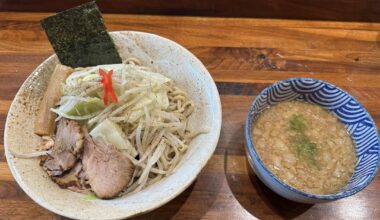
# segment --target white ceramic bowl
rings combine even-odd
[[[174,80],[176,84],[188,92],[195,102],[196,108],[189,121],[189,125],[194,128],[205,128],[210,131],[197,137],[190,143],[189,149],[175,172],[161,181],[150,186],[138,193],[110,200],[99,200],[87,201],[83,199],[83,195],[59,188],[47,175],[41,168],[37,159],[25,159],[15,158],[10,154],[9,149],[23,153],[33,151],[40,138],[33,134],[33,122],[39,105],[47,85],[47,81],[57,61],[55,54],[44,61],[27,79],[18,92],[12,104],[7,117],[4,139],[5,154],[10,168],[14,177],[23,190],[36,202],[47,209],[60,215],[77,219],[117,219],[129,217],[150,211],[167,203],[186,189],[196,178],[214,152],[219,138],[221,126],[221,107],[219,94],[212,78],[202,63],[190,52],[175,42],[153,34],[126,31],[110,33],[123,59],[132,56],[140,59],[144,65],[149,66]]]

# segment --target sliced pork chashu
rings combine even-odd
[[[86,128],[83,128],[84,138],[83,167],[89,184],[94,192],[99,198],[108,199],[117,196],[127,185],[131,179],[134,171],[134,166],[128,158],[113,145],[99,142],[95,143],[88,133]]]
[[[43,167],[47,172],[51,176],[61,176],[64,172],[69,170],[74,167],[83,149],[83,134],[80,126],[78,122],[70,120],[65,119],[61,119],[58,123],[57,127],[57,131],[53,148],[52,147],[52,152],[48,159],[44,162]]]
[[[52,177],[53,180],[62,188],[74,187],[81,188],[83,187],[83,185],[80,178],[80,175],[82,171],[82,164],[79,160],[72,169],[67,173],[61,176],[57,177]]]

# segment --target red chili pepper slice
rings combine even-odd
[[[103,96],[104,105],[108,105],[108,96],[110,96],[113,103],[117,103],[118,101],[118,99],[112,86],[112,78],[113,70],[110,70],[107,75],[106,71],[99,69],[99,74],[104,77],[99,81],[102,83],[104,91],[104,98]]]

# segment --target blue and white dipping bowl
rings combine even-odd
[[[374,178],[378,170],[380,162],[380,140],[376,125],[374,121],[365,108],[353,97],[345,91],[329,83],[319,80],[308,78],[291,78],[271,85],[264,89],[254,100],[250,108],[246,121],[245,128],[246,150],[249,163],[256,174],[263,183],[279,195],[290,200],[303,203],[318,203],[331,201],[350,196],[364,189]],[[272,174],[259,157],[252,142],[251,129],[252,124],[262,112],[270,106],[285,101],[290,101],[292,100],[302,100],[307,102],[316,104],[333,113],[344,123],[355,144],[357,163],[352,178],[342,190],[334,194],[324,195],[319,195],[303,192],[290,186]]]

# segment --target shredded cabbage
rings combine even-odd
[[[115,146],[120,150],[125,150],[126,152],[134,157],[137,155],[137,151],[133,148],[131,144],[126,137],[122,130],[120,126],[119,126],[115,123],[107,119],[106,119],[92,130],[90,134],[95,140],[99,138],[103,139],[103,141],[107,142],[114,145]]]
[[[68,115],[73,116],[84,116],[89,115],[95,112],[98,112],[104,109],[105,107],[103,103],[103,101],[98,98],[90,97],[83,99],[84,98],[80,99],[74,97],[74,98],[69,99],[65,102],[61,104],[61,105],[58,109],[58,111],[63,112]]]

